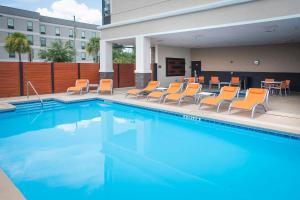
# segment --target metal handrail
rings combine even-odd
[[[28,81],[26,82],[27,92],[27,99],[29,99],[29,84],[33,90],[38,98],[39,98],[42,108],[43,108],[44,104],[42,99],[40,97],[38,93],[33,85],[30,81]]]

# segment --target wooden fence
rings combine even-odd
[[[90,83],[94,84],[98,84],[100,79],[99,74],[99,64],[89,63],[49,63],[27,62],[20,63],[16,62],[0,62],[0,97],[4,97],[21,96],[26,95],[27,91],[26,86],[26,81],[31,81],[35,87],[39,94],[48,94],[53,93],[66,92],[67,88],[75,84],[76,79],[89,79]],[[135,78],[134,74],[135,66],[134,64],[114,64],[114,87],[130,87],[135,85]],[[29,93],[33,95],[33,91],[30,88]]]

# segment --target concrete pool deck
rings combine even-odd
[[[199,106],[191,102],[183,102],[181,106],[173,103],[159,104],[156,99],[148,101],[144,98],[129,97],[125,98],[125,93],[129,88],[122,88],[120,89],[115,89],[113,95],[98,95],[93,92],[81,95],[67,95],[64,93],[41,95],[41,99],[56,99],[67,103],[69,102],[92,99],[101,99],[113,101],[150,108],[158,109],[171,112],[175,112],[193,116],[211,119],[226,122],[250,126],[277,131],[289,133],[295,135],[300,136],[300,94],[294,94],[290,96],[270,96],[269,105],[269,109],[267,113],[260,111],[256,113],[253,119],[250,116],[250,112],[244,111],[233,110],[230,115],[227,111],[228,105],[224,106],[219,113],[216,112],[216,108],[210,107],[204,107],[199,110]],[[0,98],[0,112],[16,109],[11,103],[32,101],[37,100],[37,96],[30,96],[29,99],[24,96],[21,97]]]

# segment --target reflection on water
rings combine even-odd
[[[28,115],[0,114],[0,126],[4,132],[0,137],[0,165],[28,199],[118,199],[122,198],[141,199],[165,198],[178,199],[186,198],[193,199],[225,199],[266,199],[271,191],[277,194],[272,199],[280,199],[287,193],[292,194],[291,199],[300,197],[300,193],[295,190],[296,185],[300,184],[300,174],[298,169],[300,148],[299,142],[270,136],[258,135],[251,131],[211,124],[206,122],[190,121],[185,119],[129,107],[95,101],[68,105],[65,109],[42,113],[32,124],[28,123],[33,117]],[[279,176],[284,170],[285,176]],[[268,183],[268,188],[262,187]],[[284,187],[278,182],[285,183]]]

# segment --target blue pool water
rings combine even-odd
[[[0,166],[12,180],[28,200],[44,200],[77,199],[81,200],[116,199],[201,199],[218,200],[222,199],[239,200],[279,200],[283,199],[300,200],[300,140],[260,133],[250,130],[203,121],[190,120],[182,117],[111,103],[99,101],[92,101],[70,104],[65,104],[53,101],[47,101],[43,113],[37,103],[17,105],[17,111],[0,114]]]

